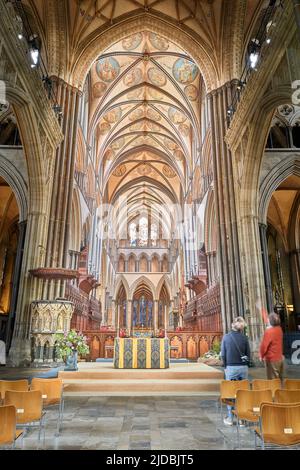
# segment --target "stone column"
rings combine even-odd
[[[294,312],[298,314],[300,313],[300,258],[300,250],[299,249],[292,251],[290,254],[290,264],[291,272],[292,288],[293,294],[294,308]]]
[[[132,310],[133,302],[132,300],[128,300],[127,303],[127,309],[126,322],[126,326],[128,334],[131,335],[132,323]]]
[[[107,325],[112,325],[112,296],[108,296],[108,300],[107,315]]]
[[[67,268],[69,253],[69,239],[71,224],[72,200],[74,180],[75,162],[77,146],[77,137],[80,91],[72,87],[61,79],[53,78],[56,87],[58,102],[62,109],[62,116],[61,125],[64,139],[57,152],[54,174],[52,199],[51,204],[50,219],[48,235],[46,262],[46,267],[60,267]],[[65,281],[60,281],[56,283],[50,280],[45,283],[43,297],[49,299],[54,299],[58,297],[64,297],[65,289]]]
[[[117,336],[119,337],[120,325],[120,317],[121,307],[117,302],[116,305],[116,312],[117,316],[116,321],[117,332]]]
[[[299,37],[300,39],[300,0],[293,0],[294,5],[294,9],[296,21],[298,29]]]
[[[273,307],[273,302],[272,287],[270,271],[269,260],[267,240],[267,225],[260,223],[259,226],[260,235],[261,249],[263,265],[265,285],[266,298],[267,304],[267,308],[269,313],[273,311],[274,305]]]
[[[261,252],[261,244],[258,217],[250,213],[247,215],[248,210],[245,210],[245,215],[241,216],[240,226],[241,224],[242,253],[243,273],[245,286],[244,290],[245,302],[247,306],[246,317],[246,321],[248,325],[248,333],[250,342],[250,346],[253,353],[253,358],[256,359],[259,353],[259,346],[264,329],[266,310],[266,296],[263,263]]]
[[[232,155],[224,141],[224,137],[228,127],[227,120],[227,113],[236,86],[234,82],[229,82],[208,95],[208,99],[210,108],[212,136],[212,149],[214,176],[214,192],[217,228],[218,252],[218,259],[220,278],[221,301],[223,324],[225,332],[229,330],[233,317],[239,315],[244,315],[244,301],[243,297],[240,260],[240,250],[238,236],[235,193],[235,181],[233,175],[233,168]]]
[[[153,310],[154,326],[154,332],[157,332],[158,328],[158,300],[154,300],[153,305]]]
[[[114,330],[116,327],[117,322],[116,321],[116,311],[117,307],[116,300],[112,299],[112,306],[111,310],[112,312],[111,321],[111,325]]]
[[[164,317],[164,322],[165,338],[167,335],[168,323],[167,312],[167,308],[166,304],[163,305]]]
[[[10,309],[7,328],[6,335],[6,348],[8,352],[9,350],[11,341],[13,333],[15,317],[18,296],[20,279],[22,262],[23,258],[23,254],[25,239],[27,221],[23,221],[19,223],[19,235],[17,251],[15,262],[13,279],[12,294]]]

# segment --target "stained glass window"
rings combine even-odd
[[[158,227],[156,223],[152,223],[151,226],[151,236],[152,246],[156,246],[157,245],[158,235]]]
[[[146,305],[145,298],[143,295],[140,300],[140,324],[141,322],[142,326],[145,326],[146,322]]]
[[[129,227],[130,245],[132,246],[136,246],[137,238],[137,230],[136,225],[135,223],[131,223]]]
[[[139,222],[139,245],[142,246],[147,246],[148,244],[148,221],[146,217],[142,217]]]
[[[133,326],[135,327],[138,323],[138,302],[136,299],[133,303]]]

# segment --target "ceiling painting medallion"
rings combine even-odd
[[[156,111],[151,108],[150,107],[147,111],[147,117],[152,120],[155,121],[161,121],[161,115]]]
[[[188,137],[190,133],[190,127],[188,125],[184,124],[180,124],[178,128],[180,133],[185,137]]]
[[[121,118],[122,114],[122,109],[119,107],[112,109],[105,114],[104,116],[104,120],[109,123],[112,124],[116,123]]]
[[[123,80],[124,85],[129,87],[134,86],[142,82],[143,78],[143,73],[141,69],[142,68],[133,68],[132,70],[127,73]]]
[[[177,146],[177,144],[172,140],[166,137],[164,140],[164,143],[166,147],[170,150],[175,150]]]
[[[175,171],[169,166],[168,165],[164,165],[162,170],[164,175],[168,178],[174,178],[176,175]]]
[[[169,47],[169,42],[164,38],[155,33],[150,33],[149,35],[149,39],[152,46],[156,49],[160,51],[166,51]]]
[[[107,122],[102,122],[99,127],[100,135],[104,135],[108,133],[111,129],[111,125]]]
[[[125,164],[122,164],[120,165],[114,170],[112,174],[116,177],[120,177],[124,176],[124,175],[126,172],[127,171],[126,166]]]
[[[129,51],[135,50],[141,44],[143,37],[142,33],[138,33],[125,38],[122,42],[122,46],[124,50]]]
[[[111,148],[114,150],[118,150],[122,147],[123,147],[125,143],[125,138],[123,137],[121,137],[117,139],[111,144]]]
[[[99,77],[99,78],[105,82],[109,83],[114,81],[118,76],[120,72],[120,66],[117,60],[111,57],[107,57],[99,60],[96,65],[96,70]]]
[[[140,107],[136,109],[130,114],[129,119],[130,121],[134,121],[140,119],[144,117],[144,109]]]
[[[137,99],[141,98],[142,95],[144,91],[143,88],[138,88],[140,89],[133,90],[126,94],[128,100]]]
[[[167,82],[166,76],[164,75],[162,71],[155,67],[151,67],[148,71],[148,77],[151,83],[156,86],[161,87],[165,86]]]
[[[163,95],[157,90],[153,88],[149,87],[148,88],[147,90],[150,96],[153,100],[157,100],[159,101],[163,99]]]
[[[175,159],[178,161],[182,161],[184,159],[184,155],[182,151],[183,150],[181,150],[177,148],[176,150],[175,148],[174,155]]]
[[[199,93],[197,87],[193,85],[190,85],[186,86],[184,91],[187,97],[190,101],[196,101],[198,97]]]
[[[173,75],[174,77],[179,83],[184,84],[189,84],[193,82],[199,74],[199,70],[197,66],[192,62],[188,59],[180,58],[174,63],[173,68]]]
[[[170,107],[168,111],[168,115],[171,121],[175,124],[181,124],[185,122],[187,118],[186,117],[185,115],[180,112],[180,111],[176,109],[178,108]]]
[[[102,97],[107,89],[107,84],[106,84],[103,82],[98,82],[94,84],[93,89],[93,95],[95,98],[99,98]]]

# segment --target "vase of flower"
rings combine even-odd
[[[77,351],[73,351],[73,353],[66,358],[64,371],[77,371],[78,369],[78,353]]]
[[[66,365],[64,371],[78,371],[78,366],[77,364],[78,360],[78,353],[80,356],[84,356],[89,353],[89,347],[87,343],[87,339],[82,333],[78,333],[76,330],[72,330],[68,333],[62,334],[57,334],[55,338],[56,340],[56,349],[57,355],[63,359]]]

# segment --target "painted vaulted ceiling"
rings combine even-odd
[[[165,38],[149,31],[132,35],[113,45],[100,56],[91,69],[90,82],[92,96],[90,114],[90,133],[94,133],[97,144],[97,170],[101,179],[101,186],[106,189],[107,202],[117,203],[121,195],[129,198],[131,207],[137,210],[141,206],[148,207],[165,203],[178,203],[182,200],[198,146],[200,103],[202,79],[199,69],[186,53]]]

